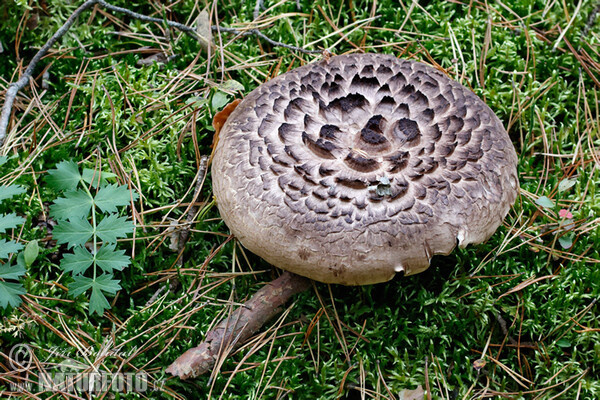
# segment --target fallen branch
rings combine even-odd
[[[165,24],[188,34],[199,41],[205,40],[198,35],[195,28],[176,22],[147,16],[124,8],[111,5],[103,0],[95,0],[101,5],[107,9],[116,12],[122,13],[145,22],[151,22],[159,24]],[[212,25],[211,30],[218,32],[224,32],[238,35],[242,37],[247,36],[255,36],[265,41],[275,47],[280,47],[307,54],[319,54],[322,52],[318,50],[310,50],[276,41],[265,35],[257,29],[242,30]]]
[[[79,7],[44,45],[35,55],[27,67],[25,71],[19,80],[9,85],[6,91],[5,100],[0,117],[0,147],[3,145],[14,101],[18,92],[28,84],[30,79],[37,64],[46,54],[56,41],[62,37],[70,28],[81,13],[97,3],[98,0],[88,0]]]
[[[207,333],[205,341],[197,347],[188,350],[166,369],[166,372],[184,379],[193,378],[210,371],[218,359],[226,356],[249,338],[269,320],[281,311],[280,307],[292,296],[310,288],[310,280],[306,278],[285,271],[281,276],[263,287],[242,306],[236,310],[227,318],[219,323],[212,330]]]
[[[280,47],[299,52],[306,54],[322,54],[322,50],[310,50],[276,41],[263,34],[263,33],[256,29],[251,29],[243,31],[238,30],[234,28],[212,26],[212,29],[215,31],[230,33],[242,36],[255,36],[265,41],[275,47]]]
[[[124,14],[143,21],[166,25],[179,30],[189,35],[200,42],[203,40],[197,33],[195,28],[173,21],[156,18],[137,13],[128,9],[113,5],[103,0],[88,0],[78,7],[66,21],[35,55],[18,81],[10,84],[6,91],[5,100],[0,117],[0,147],[4,144],[15,98],[19,91],[27,85],[32,77],[33,72],[39,62],[47,53],[57,40],[61,38],[70,28],[82,12],[97,4],[108,10]],[[237,29],[217,26],[211,26],[212,31],[231,33],[242,37],[249,36],[255,36],[265,41],[275,47],[280,47],[307,54],[316,54],[321,52],[316,50],[310,50],[276,41],[263,34],[263,33],[256,29],[241,31]]]

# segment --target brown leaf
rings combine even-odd
[[[222,127],[225,123],[229,116],[234,110],[238,105],[242,99],[235,99],[224,107],[220,112],[216,113],[213,118],[212,125],[215,130],[215,134],[218,135]]]
[[[209,162],[209,164],[212,160],[212,154],[214,154],[218,141],[220,131],[223,126],[227,120],[229,116],[235,109],[241,101],[241,99],[235,99],[224,107],[220,112],[216,113],[213,119],[212,124],[215,131],[213,138],[212,149],[212,153]]]
[[[478,359],[473,362],[473,368],[478,371],[480,370],[486,365],[486,361],[482,359]]]
[[[168,59],[166,55],[162,52],[157,52],[137,61],[136,65],[140,67],[147,66],[151,66],[155,63],[159,64],[161,70],[164,68],[164,64],[167,63]]]
[[[196,20],[196,32],[199,37],[199,42],[202,47],[206,52],[208,49],[213,47],[212,33],[210,23],[210,18],[209,13],[204,9],[198,16]]]
[[[406,389],[402,390],[399,394],[399,400],[423,400],[425,397],[425,392],[421,385],[419,385],[416,389],[412,390]]]

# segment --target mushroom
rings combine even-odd
[[[518,192],[516,152],[501,122],[489,107],[470,90],[425,64],[381,54],[353,54],[334,57],[298,68],[277,77],[258,87],[239,104],[222,127],[212,165],[213,189],[222,218],[242,245],[275,266],[321,282],[354,285],[372,284],[389,280],[397,273],[408,275],[421,272],[429,267],[431,257],[436,254],[449,254],[457,244],[461,247],[486,241],[503,221]]]
[[[323,282],[350,285],[363,285],[387,281],[397,274],[415,274],[428,268],[433,255],[450,253],[457,244],[462,247],[487,240],[501,223],[515,199],[518,191],[516,152],[501,122],[486,104],[468,89],[428,65],[380,54],[353,54],[333,57],[292,70],[260,86],[239,103],[230,106],[212,122],[219,133],[212,166],[213,188],[221,216],[237,239],[248,249],[274,265],[288,271],[260,290],[241,307],[207,333],[205,342],[181,355],[166,371],[183,379],[197,376],[209,370],[217,360],[246,340],[277,312],[289,297],[309,287],[309,278]]]

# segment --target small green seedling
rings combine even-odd
[[[120,271],[130,264],[130,257],[126,255],[124,250],[117,250],[117,240],[125,237],[134,230],[134,225],[127,217],[118,215],[119,211],[137,198],[137,194],[129,190],[127,186],[108,183],[107,179],[115,176],[112,174],[84,169],[82,174],[74,161],[63,161],[57,165],[56,169],[48,171],[47,184],[52,188],[63,192],[63,197],[57,199],[50,208],[50,215],[59,222],[52,233],[58,244],[66,244],[73,253],[66,254],[61,261],[60,266],[64,271],[72,274],[74,280],[69,286],[72,296],[76,297],[91,289],[89,312],[101,315],[110,306],[105,294],[115,295],[120,288],[120,281],[114,278],[114,270]]]

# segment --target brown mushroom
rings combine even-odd
[[[428,65],[381,54],[355,54],[335,57],[298,68],[275,78],[257,88],[242,101],[227,119],[221,131],[212,166],[213,188],[221,216],[238,240],[247,248],[275,266],[321,282],[354,285],[370,284],[389,280],[397,273],[414,274],[427,269],[433,254],[449,254],[457,243],[462,247],[487,240],[501,223],[518,193],[515,150],[501,122],[486,104],[471,91]]]
[[[283,305],[290,296],[309,287],[309,281],[297,274],[322,282],[355,285],[369,284],[390,280],[396,273],[413,274],[426,270],[433,255],[450,253],[457,243],[462,246],[487,240],[502,222],[518,192],[515,150],[502,124],[486,104],[468,89],[429,66],[380,54],[355,54],[335,57],[292,70],[258,87],[233,110],[220,130],[212,166],[213,188],[222,218],[243,245],[272,264],[288,271],[260,290],[241,307],[207,333],[203,343],[180,356],[166,371],[185,379],[205,373],[222,357],[246,340]],[[219,117],[218,128],[231,106]]]

